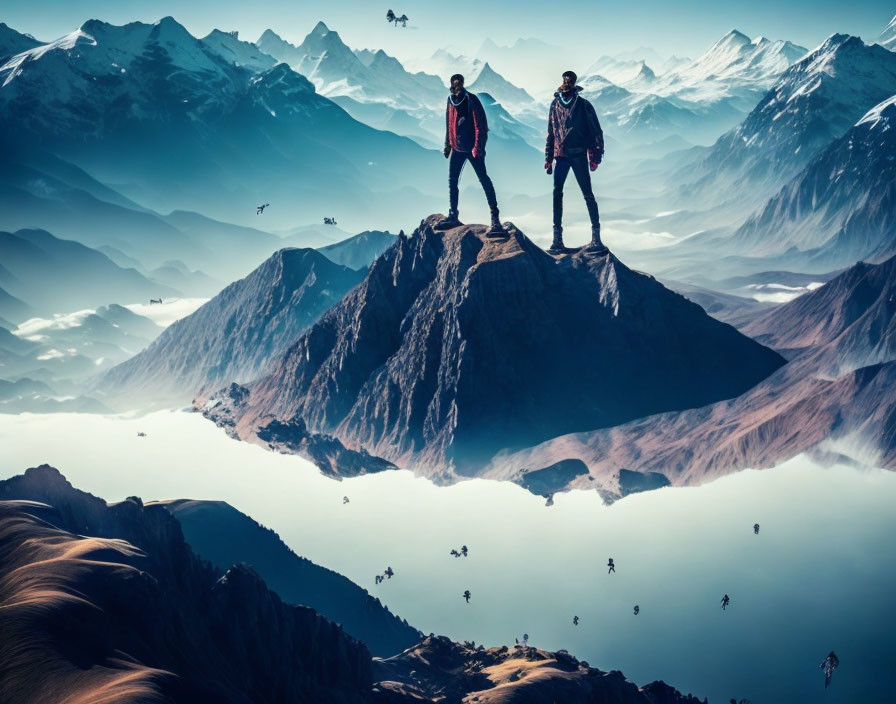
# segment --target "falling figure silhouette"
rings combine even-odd
[[[574,615],[573,619],[573,623],[576,627],[579,623],[579,617],[576,615]]]
[[[638,615],[640,611],[640,609],[639,605],[635,605],[633,611],[634,615]]]
[[[463,594],[463,597],[466,601],[466,603],[469,603],[471,597],[471,593],[469,590],[465,590]]]
[[[721,604],[722,610],[726,610],[727,607],[730,602],[730,598],[726,593],[721,600]]]
[[[608,570],[608,574],[612,572],[615,573],[615,566],[613,558],[609,558],[607,565],[609,569]]]
[[[822,662],[819,667],[824,670],[825,676],[825,689],[827,689],[831,681],[834,670],[839,666],[840,662],[833,649]]]
[[[753,527],[754,531],[755,532],[753,533],[758,535],[760,530],[760,525],[757,523],[755,523]]]

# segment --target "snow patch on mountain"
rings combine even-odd
[[[876,43],[890,50],[896,50],[896,16],[894,16],[886,27],[879,36]]]

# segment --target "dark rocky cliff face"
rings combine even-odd
[[[320,320],[271,369],[270,375],[249,386],[250,396],[233,427],[245,439],[274,419],[302,418],[311,432],[332,434],[347,445],[433,476],[473,475],[501,449],[523,447],[565,433],[611,426],[657,412],[694,407],[740,394],[783,365],[783,358],[707,315],[700,307],[665,288],[652,277],[631,270],[614,257],[597,257],[581,253],[554,259],[511,226],[509,241],[487,240],[483,226],[466,226],[443,233],[432,231],[435,215],[373,262],[366,279]]]
[[[260,525],[225,502],[214,501],[176,500],[162,503],[180,522],[189,545],[194,551],[220,568],[239,563],[250,565],[286,602],[309,606],[342,627],[345,631],[365,644],[374,655],[391,656],[417,643],[423,634],[393,613],[376,598],[344,576],[297,555],[271,530]]]
[[[372,679],[368,649],[310,608],[286,605],[246,566],[234,566],[224,574],[196,557],[185,542],[178,521],[161,506],[144,507],[137,497],[112,505],[72,487],[57,470],[45,465],[0,483],[0,599],[5,605],[0,650],[0,700],[7,702],[87,701],[210,702],[366,702]],[[23,498],[50,506],[21,506]]]

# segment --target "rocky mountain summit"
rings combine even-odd
[[[331,435],[347,447],[450,481],[455,475],[473,475],[497,453],[566,433],[611,426],[658,412],[696,407],[741,394],[785,363],[779,355],[708,316],[700,307],[667,289],[650,276],[629,269],[615,257],[580,252],[552,258],[509,222],[507,240],[488,239],[484,225],[463,226],[442,233],[432,230],[438,216],[430,216],[409,236],[402,237],[373,263],[364,281],[313,325],[262,378],[245,387],[237,408],[227,404],[227,424],[238,437],[257,441],[273,423],[300,423],[310,432]],[[201,398],[206,414],[215,414]]]

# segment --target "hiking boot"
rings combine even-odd
[[[553,230],[553,241],[551,247],[546,251],[550,254],[554,255],[566,253],[567,250],[563,244],[562,237],[562,227],[555,226]]]
[[[489,238],[498,238],[505,239],[509,237],[509,235],[500,223],[498,210],[496,209],[491,212],[491,225],[485,236]]]
[[[447,217],[441,220],[434,225],[433,229],[438,230],[447,230],[464,225],[458,220],[458,213],[449,211],[449,213]]]
[[[592,226],[592,239],[589,245],[583,249],[590,254],[602,255],[610,253],[608,249],[602,242],[600,232],[600,225]]]

